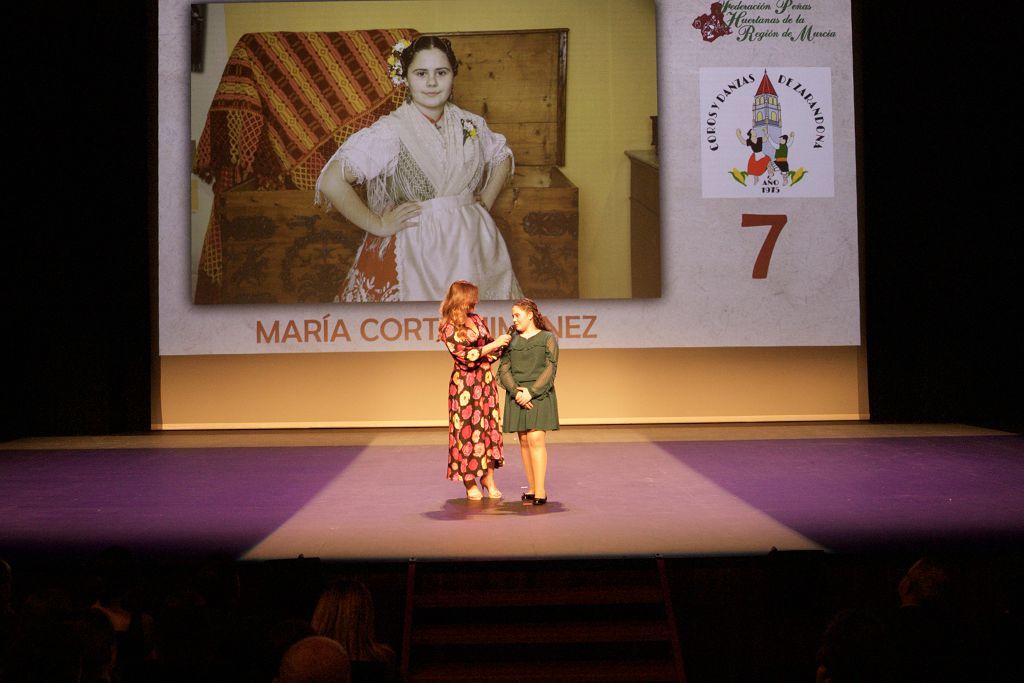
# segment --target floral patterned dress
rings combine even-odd
[[[479,350],[494,340],[483,319],[475,314],[469,314],[476,327],[476,333],[463,328],[456,337],[456,328],[449,322],[442,323],[438,336],[445,344],[455,361],[449,384],[448,398],[449,414],[449,456],[446,477],[453,480],[469,481],[487,474],[489,470],[496,469],[503,464],[502,441],[495,370],[491,363],[497,362],[498,352],[482,357]]]

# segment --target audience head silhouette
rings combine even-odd
[[[350,683],[350,663],[348,655],[339,643],[329,638],[321,636],[310,636],[299,641],[290,647],[283,656],[275,683]]]
[[[391,658],[391,650],[385,645],[377,643],[375,637],[375,614],[372,598],[366,586],[358,580],[346,579],[339,579],[334,581],[322,592],[313,614],[311,624],[315,633],[334,639],[344,647],[353,661],[384,661]]]

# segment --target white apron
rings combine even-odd
[[[402,202],[415,201],[422,210],[417,223],[389,239],[366,235],[338,298],[345,301],[442,301],[451,282],[461,278],[476,283],[484,300],[512,300],[522,296],[504,240],[488,211],[475,198],[475,192],[484,185],[490,170],[512,155],[502,136],[489,130],[482,118],[448,103],[437,127],[412,104],[407,104],[350,138],[331,159],[345,164],[361,182],[366,182],[370,209],[379,214]]]

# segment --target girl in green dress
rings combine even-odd
[[[543,505],[548,501],[545,483],[547,464],[546,431],[559,429],[557,402],[554,385],[558,355],[557,339],[552,327],[531,299],[524,298],[517,301],[512,308],[513,325],[518,334],[513,337],[501,359],[498,375],[499,380],[506,391],[503,432],[518,434],[528,485],[528,491],[521,496],[526,504]]]

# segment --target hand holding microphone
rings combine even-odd
[[[515,325],[510,325],[507,330],[506,333],[498,336],[495,341],[502,347],[507,347],[511,342],[512,337],[516,332]]]

